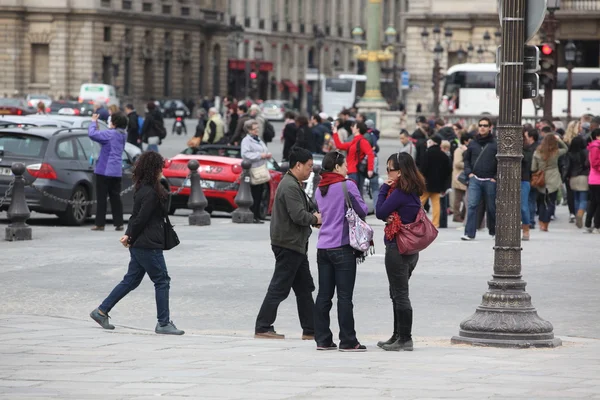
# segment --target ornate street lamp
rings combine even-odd
[[[559,27],[559,23],[555,15],[555,12],[560,9],[561,0],[548,0],[546,5],[548,13],[543,23],[542,28],[546,36],[546,42],[551,43],[555,43],[556,33]],[[544,85],[544,118],[552,121],[553,95],[556,79],[556,69],[554,69],[554,79],[548,79]]]
[[[567,86],[568,94],[567,117],[568,121],[572,120],[571,119],[572,109],[572,72],[576,58],[577,54],[577,48],[573,41],[569,41],[565,48],[565,59],[568,72],[568,77]]]
[[[325,38],[325,34],[321,31],[318,27],[314,33],[314,37],[316,49],[317,57],[316,63],[317,69],[317,97],[316,95],[317,103],[317,107],[320,112],[321,110],[321,85],[322,87],[321,78],[321,53],[324,43]]]
[[[422,44],[424,49],[433,53],[434,58],[433,75],[433,106],[436,117],[439,116],[439,105],[440,101],[439,97],[440,93],[440,77],[441,61],[443,57],[444,49],[441,44],[442,36],[442,30],[439,25],[436,24],[432,30],[433,37],[435,45],[431,50],[429,46],[429,33],[425,27],[422,29],[421,36]],[[448,49],[450,49],[452,42],[453,32],[450,27],[445,27],[443,35],[443,39]],[[465,57],[465,53],[461,46],[458,51],[459,60]]]

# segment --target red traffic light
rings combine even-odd
[[[541,48],[542,54],[548,56],[552,54],[554,50],[553,46],[550,44],[543,44]]]
[[[257,78],[257,73],[255,72],[251,72],[250,75],[250,79],[254,80],[255,79]]]

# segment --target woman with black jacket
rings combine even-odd
[[[563,172],[564,173],[563,180],[568,186],[573,193],[574,201],[574,210],[576,214],[576,225],[580,230],[583,226],[583,220],[587,207],[589,186],[588,179],[590,172],[590,167],[587,148],[585,140],[582,136],[578,136],[572,139],[568,152],[565,157],[565,162]]]
[[[158,323],[155,329],[156,334],[183,335],[184,331],[177,329],[170,319],[169,300],[170,279],[163,254],[165,243],[164,229],[168,194],[160,184],[160,180],[164,160],[157,152],[146,152],[141,155],[135,165],[133,176],[135,184],[134,205],[133,212],[128,224],[127,232],[119,241],[129,250],[131,257],[127,273],[123,279],[113,290],[98,308],[91,312],[90,317],[105,329],[114,329],[113,325],[109,323],[109,312],[118,302],[130,292],[139,286],[146,273],[154,283]]]
[[[159,146],[162,142],[162,140],[166,135],[166,131],[163,118],[161,112],[156,107],[155,103],[151,101],[147,103],[147,112],[142,129],[142,139],[144,143],[148,144],[146,151],[152,151],[159,152]]]

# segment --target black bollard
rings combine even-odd
[[[23,176],[27,167],[22,163],[13,163],[11,169],[15,177],[14,184],[11,195],[11,203],[7,213],[10,223],[5,230],[6,234],[5,241],[17,241],[32,240],[32,229],[25,222],[30,216],[30,211],[27,205],[25,194],[25,180]]]
[[[235,223],[253,223],[254,219],[254,215],[250,208],[253,204],[253,199],[251,194],[250,181],[250,175],[249,171],[251,167],[251,162],[246,160],[241,163],[243,170],[239,189],[234,201],[238,207],[232,214],[232,221]]]
[[[192,209],[193,213],[189,217],[189,225],[198,226],[206,226],[211,224],[211,219],[209,214],[205,210],[208,204],[208,202],[203,192],[200,182],[200,176],[198,172],[200,164],[195,160],[190,160],[188,163],[188,167],[191,173],[190,179],[191,185],[191,190],[188,202],[188,208]]]

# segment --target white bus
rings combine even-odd
[[[356,80],[339,78],[324,78],[322,80],[321,101],[323,112],[334,118],[337,118],[337,116],[343,109],[352,107],[356,98]]]
[[[495,92],[495,80],[497,72],[496,64],[460,64],[447,69],[443,94],[451,99],[456,95],[454,114],[459,115],[478,115],[486,113],[493,115],[499,115],[499,102]],[[574,68],[573,73],[572,98],[572,117],[578,117],[587,113],[596,114],[600,113],[600,68]],[[558,79],[556,87],[553,91],[553,115],[557,117],[565,117],[567,113],[567,68],[558,68]],[[523,100],[523,117],[536,116],[533,100]],[[540,91],[543,96],[543,86]]]

